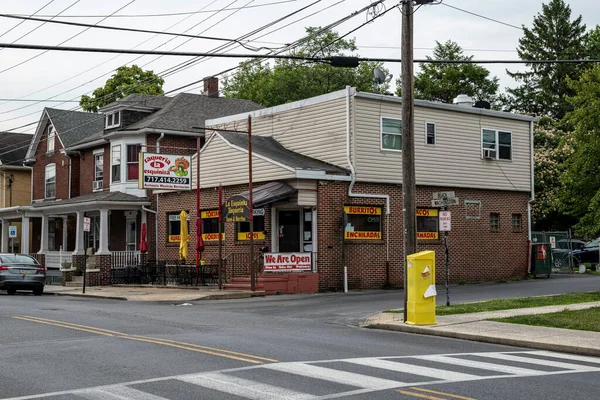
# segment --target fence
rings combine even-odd
[[[111,254],[111,269],[130,267],[138,265],[140,262],[140,251],[113,251]]]
[[[168,261],[162,260],[157,263],[153,261],[137,265],[117,268],[111,268],[111,284],[137,284],[148,285],[179,286],[218,285],[218,264],[209,263],[204,265],[188,264],[177,261]],[[225,262],[221,265],[225,270]]]
[[[532,232],[532,243],[544,243],[548,245],[551,250],[552,263],[553,267],[553,273],[571,273],[577,262],[572,256],[572,252],[576,247],[573,243],[573,239],[569,231],[557,231],[555,232]]]

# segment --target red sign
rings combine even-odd
[[[541,245],[537,246],[537,259],[540,260],[546,260],[547,256],[547,246],[545,245]]]
[[[277,271],[306,272],[312,270],[312,253],[265,253],[264,258],[264,271]]]

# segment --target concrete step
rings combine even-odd
[[[250,283],[228,283],[223,286],[224,290],[250,290]],[[264,286],[257,284],[255,288],[255,290],[260,290],[260,291],[264,290]]]

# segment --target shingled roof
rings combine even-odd
[[[24,162],[29,145],[34,136],[30,134],[26,134],[9,132],[0,132],[0,163],[3,165],[8,165],[21,166]]]
[[[105,116],[102,114],[56,109],[50,108],[45,109],[50,119],[52,124],[65,148],[67,148],[75,144],[94,137],[99,139],[103,133],[105,122]]]

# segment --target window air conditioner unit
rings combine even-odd
[[[483,158],[486,159],[496,159],[496,150],[492,149],[483,149]]]
[[[103,181],[101,180],[97,181],[93,181],[93,190],[102,190],[103,188]]]

